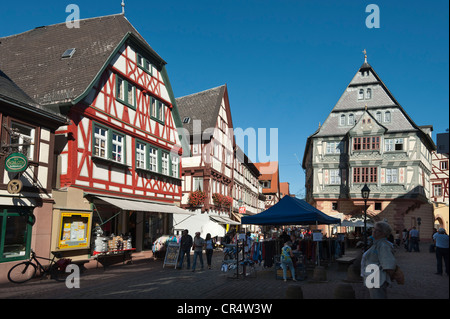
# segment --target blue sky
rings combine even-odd
[[[173,0],[157,1],[125,0],[126,17],[160,55],[168,62],[167,68],[175,96],[180,97],[227,83],[234,126],[242,128],[267,128],[267,136],[270,128],[278,128],[278,156],[281,181],[289,182],[292,194],[304,193],[304,173],[294,154],[302,161],[306,140],[326,118],[364,60],[363,49],[367,49],[369,62],[395,97],[417,125],[433,125],[435,134],[444,132],[449,126],[449,0],[418,1],[390,0],[326,0],[322,1],[304,0]],[[121,12],[120,0],[74,1],[3,1],[0,13],[0,36],[12,35],[40,26],[64,22],[69,14],[65,12],[66,5],[73,3],[80,7],[80,19],[113,14]],[[365,22],[370,13],[365,12],[368,4],[377,4],[380,11],[380,28],[367,28]]]

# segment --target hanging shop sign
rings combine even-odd
[[[246,210],[246,207],[239,207],[239,213],[241,214],[245,214]]]
[[[28,165],[28,160],[26,156],[24,154],[20,153],[12,153],[6,158],[5,163],[5,167],[6,171],[11,172],[21,172],[25,171]]]
[[[17,194],[21,191],[23,187],[23,183],[18,179],[12,179],[7,185],[7,189],[8,193],[13,194]]]

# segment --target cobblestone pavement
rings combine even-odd
[[[312,272],[308,270],[308,278],[303,281],[290,281],[276,280],[273,268],[265,269],[257,266],[257,278],[232,279],[229,273],[221,273],[222,252],[215,251],[213,257],[213,266],[211,270],[207,269],[194,271],[185,269],[179,270],[170,265],[163,268],[163,261],[150,258],[135,259],[133,264],[129,265],[120,264],[111,266],[106,269],[100,268],[89,269],[81,276],[80,288],[68,289],[65,284],[48,279],[36,279],[20,285],[10,283],[0,284],[0,299],[33,298],[69,299],[73,298],[86,299],[108,298],[177,299],[281,299],[286,298],[286,290],[290,287],[301,287],[304,299],[333,299],[336,288],[342,284],[351,285],[355,293],[356,299],[368,299],[369,295],[362,283],[346,283],[347,271],[339,271],[337,263],[330,264],[326,269],[326,280],[319,282],[315,281]],[[449,277],[435,275],[436,269],[436,259],[434,254],[428,252],[428,244],[423,243],[419,254],[414,252],[409,253],[400,248],[396,253],[397,262],[405,274],[405,285],[394,284],[388,291],[388,299],[449,299]],[[346,255],[353,255],[356,251],[349,251]]]

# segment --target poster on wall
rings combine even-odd
[[[58,242],[58,248],[61,249],[88,248],[90,239],[91,227],[91,213],[66,212],[62,212],[61,217],[60,234]]]

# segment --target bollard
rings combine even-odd
[[[320,266],[318,266],[314,268],[313,280],[316,281],[326,281],[327,279],[326,271],[324,267]]]
[[[302,289],[300,286],[294,285],[296,286],[289,286],[286,291],[286,299],[303,299],[303,294]]]
[[[356,299],[355,292],[353,288],[350,284],[340,284],[335,288],[334,293],[334,299]]]

